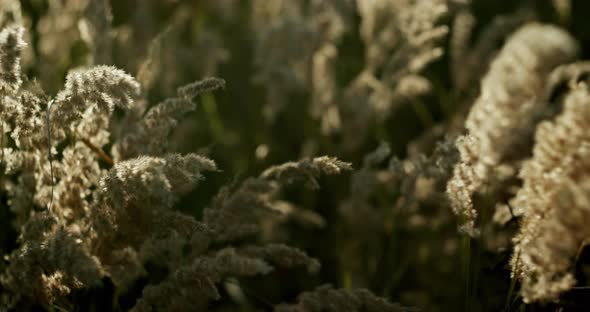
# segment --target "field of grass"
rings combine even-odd
[[[293,311],[297,312],[386,311],[590,311],[590,64],[590,2],[581,0],[0,0],[0,311]]]

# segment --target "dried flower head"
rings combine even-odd
[[[217,78],[207,78],[181,87],[177,89],[178,97],[169,98],[151,108],[144,116],[124,128],[124,133],[115,146],[113,153],[116,160],[123,160],[128,159],[142,155],[160,156],[168,151],[168,138],[180,119],[186,114],[196,109],[196,103],[194,98],[204,93],[225,88],[225,80]]]
[[[329,175],[341,174],[341,172],[353,170],[350,163],[343,162],[334,157],[323,156],[308,160],[303,160],[296,162],[289,162],[278,166],[274,166],[264,171],[261,175],[262,178],[270,180],[276,180],[285,183],[292,183],[298,180],[304,180],[311,188],[318,188],[319,186],[316,179],[322,173]]]
[[[110,66],[98,66],[88,69],[70,71],[66,78],[65,88],[57,94],[55,101],[52,108],[53,113],[52,116],[53,121],[63,126],[67,126],[80,118],[85,110],[92,104],[97,105],[98,109],[106,115],[110,115],[115,106],[125,109],[139,93],[139,83],[132,77],[123,71]]]
[[[523,221],[518,235],[514,238],[515,246],[513,257],[511,262],[513,274],[522,280],[522,292],[525,302],[557,300],[561,294],[570,289],[576,282],[572,271],[576,257],[581,247],[590,237],[590,233],[586,225],[590,219],[588,208],[590,189],[589,159],[590,153],[590,138],[588,130],[590,123],[590,95],[587,84],[584,82],[574,86],[566,97],[562,113],[552,121],[542,122],[537,128],[532,158],[525,162],[519,174],[524,182],[512,203],[523,215]]]
[[[298,304],[284,304],[278,305],[275,310],[278,312],[317,312],[324,311],[328,312],[347,311],[365,311],[369,312],[386,311],[390,312],[415,311],[415,309],[407,308],[395,303],[391,303],[386,300],[376,296],[366,289],[335,289],[329,285],[319,287],[312,291],[302,293],[298,298]]]
[[[5,94],[15,92],[20,86],[22,82],[21,78],[20,61],[20,55],[26,44],[23,39],[24,33],[23,27],[18,25],[12,25],[3,28],[0,32],[0,93]]]
[[[534,24],[524,26],[512,35],[492,64],[487,74],[482,81],[481,94],[474,104],[465,123],[468,134],[458,139],[456,144],[460,152],[461,162],[455,166],[455,175],[448,185],[448,192],[454,212],[461,217],[461,230],[473,236],[478,234],[475,225],[477,212],[473,205],[472,196],[477,192],[482,191],[484,186],[492,184],[493,176],[499,174],[493,170],[502,164],[527,155],[515,155],[515,152],[523,151],[530,140],[532,128],[545,111],[546,103],[543,99],[545,77],[555,67],[574,58],[577,52],[577,45],[571,36],[555,26]]]

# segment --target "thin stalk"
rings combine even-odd
[[[4,133],[5,121],[3,117],[2,119],[2,123],[0,127],[0,150],[1,154],[0,167],[1,172],[0,173],[0,179],[4,174],[4,168],[2,167],[5,163],[4,141]],[[2,111],[2,106],[0,106],[0,114]]]
[[[4,164],[5,155],[4,150],[4,133],[3,131],[5,126],[5,122],[3,119],[2,122],[0,130],[0,144],[1,156],[0,165]]]
[[[465,311],[470,311],[470,280],[471,262],[470,264],[471,258],[471,238],[467,235],[463,237],[463,264],[465,284]]]
[[[51,194],[50,201],[48,205],[48,210],[50,214],[53,214],[52,208],[54,193],[54,176],[52,160],[52,155],[51,151],[52,147],[51,139],[50,118],[51,107],[53,103],[53,99],[47,104],[46,117],[47,136],[48,148],[48,160],[50,165],[51,187]]]
[[[510,299],[512,298],[516,285],[516,278],[514,277],[512,277],[508,294],[506,298],[504,309],[505,312],[508,312],[512,304]]]
[[[81,138],[81,141],[94,152],[104,161],[110,165],[111,166],[115,165],[113,159],[100,148],[95,145],[87,139],[85,138]]]
[[[509,291],[506,298],[504,310],[506,312],[508,312],[513,303],[511,303],[511,298],[513,297],[517,282],[517,275],[519,275],[515,273],[511,278],[511,282],[510,286]],[[518,266],[519,256],[519,252],[516,256],[517,258],[516,263],[517,261],[516,266]]]

